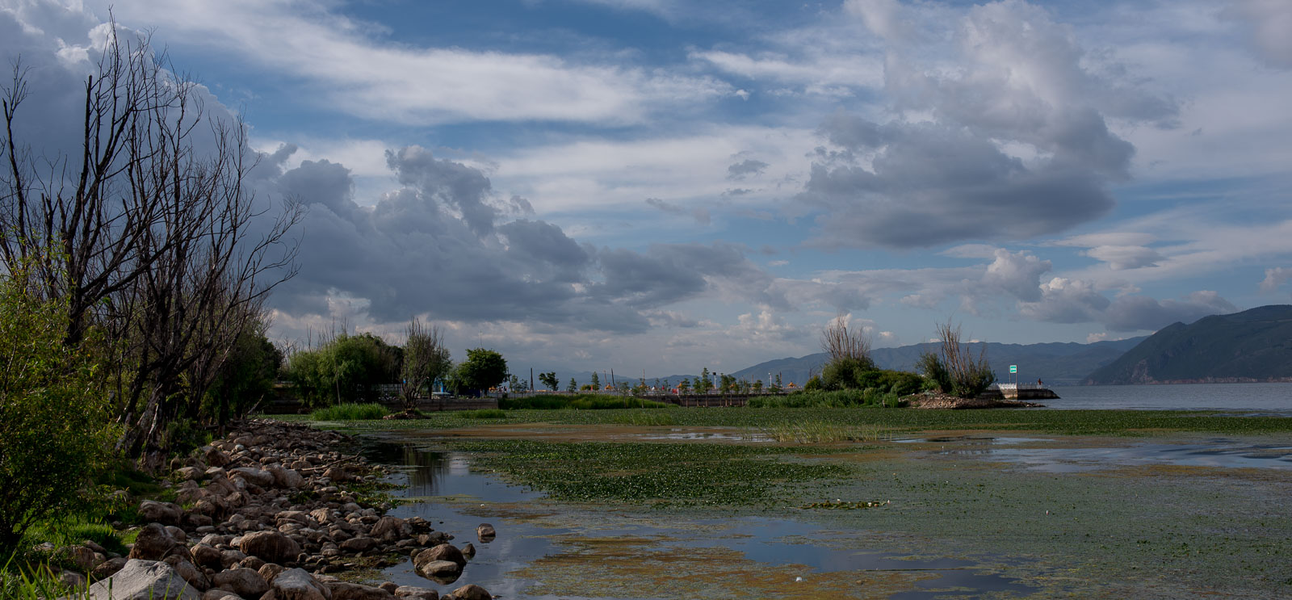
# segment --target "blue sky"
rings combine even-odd
[[[1292,4],[1281,0],[1101,2],[747,2],[658,0],[366,1],[138,1],[113,6],[119,28],[150,33],[175,66],[204,85],[212,115],[240,113],[263,160],[255,184],[264,198],[296,197],[310,208],[300,228],[301,272],[274,295],[274,335],[293,341],[337,323],[398,339],[413,315],[442,325],[457,355],[477,344],[501,350],[515,366],[578,371],[612,368],[651,375],[741,368],[763,360],[816,352],[821,326],[840,314],[869,331],[877,347],[927,340],[936,322],[955,318],[973,338],[1004,342],[1089,341],[1143,335],[1172,322],[1288,301],[1292,264]],[[102,38],[109,3],[0,0],[0,53],[48,75],[38,92],[69,99]],[[32,117],[65,121],[51,107]]]

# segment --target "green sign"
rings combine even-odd
[[[1017,365],[1010,365],[1010,373],[1012,374],[1016,374],[1017,372]]]

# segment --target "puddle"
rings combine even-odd
[[[602,569],[595,554],[582,556],[575,547],[592,538],[626,540],[624,551],[650,556],[729,551],[764,569],[786,570],[800,575],[807,583],[838,574],[870,571],[879,574],[917,573],[921,578],[890,597],[917,600],[964,597],[969,589],[975,594],[990,592],[1002,597],[1025,597],[1038,589],[983,569],[980,563],[954,558],[917,559],[869,549],[839,548],[848,544],[822,544],[822,540],[839,539],[842,533],[792,519],[749,517],[730,519],[692,519],[668,514],[661,524],[652,517],[638,518],[611,510],[557,514],[550,518],[525,518],[521,516],[476,517],[468,512],[512,515],[561,509],[560,505],[532,505],[544,495],[532,490],[506,485],[490,474],[472,472],[468,455],[433,451],[409,442],[366,438],[363,455],[371,460],[403,468],[390,480],[410,486],[399,492],[403,497],[421,499],[418,503],[401,505],[388,513],[401,518],[420,516],[431,522],[436,529],[456,536],[455,545],[472,542],[478,551],[458,581],[444,585],[417,576],[409,560],[383,570],[383,577],[398,584],[432,588],[443,594],[471,582],[509,600],[599,597],[586,596],[531,594],[526,591],[541,582],[515,574],[536,562],[555,557],[576,563],[578,569]],[[497,527],[498,537],[487,545],[474,538],[475,527],[485,521]],[[659,576],[626,582],[631,589],[655,590]],[[716,578],[727,576],[721,563]],[[794,584],[792,576],[784,584]]]
[[[899,440],[903,442],[941,443],[941,447],[930,452],[940,455],[971,455],[990,456],[992,460],[1017,463],[1031,470],[1060,473],[1093,471],[1113,467],[1156,465],[1194,466],[1224,468],[1259,468],[1292,469],[1292,446],[1252,444],[1225,439],[1214,439],[1195,444],[1165,444],[1141,443],[1124,446],[1095,448],[1047,447],[1007,447],[1027,443],[1054,443],[1058,440],[1029,438],[1000,438],[965,436],[954,437]]]
[[[715,441],[733,441],[762,443],[776,441],[764,433],[737,433],[703,432],[674,430],[670,434],[646,434],[633,436],[634,438],[644,440],[692,440]]]

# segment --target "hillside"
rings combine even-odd
[[[1069,343],[1008,344],[987,343],[987,357],[1001,381],[1009,380],[1008,365],[1013,364],[1019,365],[1019,379],[1026,381],[1040,379],[1053,384],[1076,384],[1082,382],[1091,371],[1114,361],[1126,351],[1146,339],[1141,337],[1126,340],[1099,342],[1089,344]],[[795,382],[801,385],[808,379],[810,372],[819,373],[826,360],[824,352],[797,358],[784,358],[765,362],[733,373],[738,378],[767,380],[769,374],[781,373],[784,383]],[[872,351],[872,357],[880,368],[912,371],[921,352],[936,350],[936,344],[925,343],[895,348],[880,348]],[[972,351],[978,353],[981,344],[971,344]]]
[[[1218,381],[1262,381],[1292,378],[1292,305],[1270,305],[1233,314],[1205,317],[1191,324],[1175,323],[1149,337],[1115,361],[1092,372],[1085,380],[1090,384],[1127,384]]]

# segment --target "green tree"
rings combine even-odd
[[[546,373],[540,373],[539,379],[549,390],[554,392],[557,391],[560,383],[558,378],[555,372],[548,372]]]
[[[221,430],[230,419],[244,416],[256,406],[270,400],[274,394],[273,386],[283,361],[283,353],[266,337],[267,323],[263,319],[254,322],[239,335],[209,388],[202,405],[203,415],[220,424]]]
[[[761,394],[763,390],[764,385],[761,379],[756,379],[752,386],[753,393],[757,394]]]
[[[600,391],[600,380],[597,373],[594,371],[592,374],[590,384],[593,391]]]
[[[105,463],[118,430],[110,424],[112,407],[87,346],[98,342],[92,330],[77,343],[64,343],[69,325],[66,300],[42,301],[29,294],[26,274],[22,269],[0,279],[0,560],[8,560],[31,524],[63,512],[88,482],[87,478]]]
[[[489,389],[498,385],[507,379],[508,368],[505,360],[499,352],[481,348],[467,350],[467,360],[460,365],[457,371],[457,381],[461,389],[480,395]]]
[[[327,341],[317,350],[296,352],[288,361],[287,376],[295,385],[303,400],[309,405],[322,405],[362,401],[375,401],[380,398],[378,385],[398,382],[403,350],[385,343],[382,339],[371,334],[351,335],[342,333]]]
[[[678,385],[679,394],[684,395],[689,394],[691,390],[691,384],[689,378],[683,378]]]
[[[572,377],[571,377],[567,386],[566,391],[572,393],[576,392],[578,390],[578,386],[576,380]]]
[[[771,389],[772,393],[780,393],[783,388],[782,374],[779,371],[775,376],[773,385]]]
[[[701,376],[697,383],[696,389],[697,393],[708,394],[712,390],[713,384],[709,370],[705,366],[702,370]]]
[[[444,378],[452,369],[451,355],[444,343],[443,334],[437,326],[425,327],[416,317],[408,326],[401,367],[401,397],[407,409],[414,409],[416,398],[423,393],[429,393],[437,380]]]

